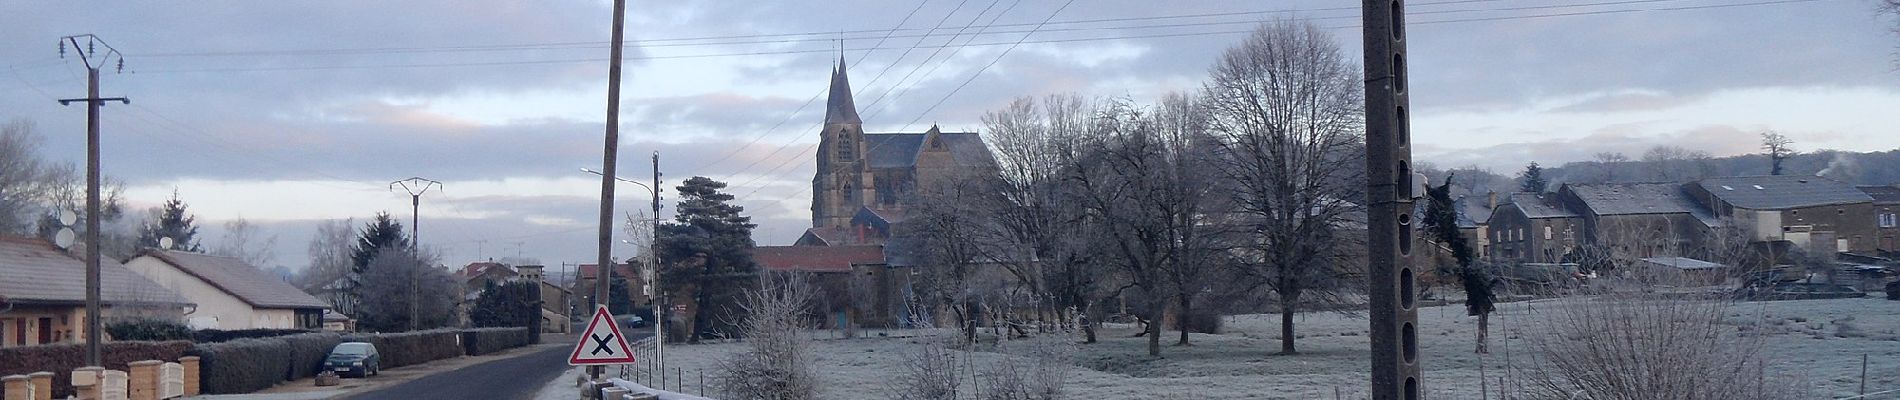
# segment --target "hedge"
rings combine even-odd
[[[462,344],[467,355],[480,355],[493,353],[512,348],[528,345],[530,340],[528,329],[520,327],[512,327],[510,328],[479,328],[463,330],[461,334]]]
[[[461,342],[459,332],[450,328],[410,332],[346,335],[341,339],[345,342],[368,342],[375,346],[381,356],[380,366],[385,369],[394,368],[424,363],[431,361],[462,356],[465,350]]]
[[[70,383],[71,371],[85,366],[85,345],[76,343],[0,348],[0,376],[30,373],[44,371],[53,372],[54,398],[64,398],[74,394]],[[101,348],[102,357],[106,368],[124,371],[130,362],[146,360],[158,360],[172,362],[185,355],[191,347],[191,342],[181,341],[150,342],[146,341],[106,342]],[[0,394],[4,394],[4,389],[0,389]]]
[[[192,332],[192,340],[197,343],[215,343],[248,338],[265,338],[310,333],[315,331],[294,329],[258,329],[226,330],[206,329]]]
[[[285,380],[290,373],[292,362],[287,362],[292,351],[289,341],[277,338],[242,339],[225,342],[200,344],[192,348],[192,353],[201,357],[201,390],[207,394],[240,394],[265,389]]]
[[[115,341],[156,341],[193,340],[193,331],[183,323],[173,320],[154,318],[131,318],[110,322],[104,327],[105,331]]]
[[[324,332],[282,336],[275,338],[286,342],[289,346],[290,354],[287,358],[289,365],[285,380],[294,380],[313,376],[322,371],[324,367],[323,363],[330,353],[341,341],[341,336],[335,333]]]

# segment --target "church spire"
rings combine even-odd
[[[841,53],[831,78],[826,119],[826,124],[844,123],[861,124],[861,120],[856,110],[846,72],[847,70],[844,57]]]

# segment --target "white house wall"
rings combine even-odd
[[[177,292],[197,305],[196,310],[184,316],[193,329],[219,329],[228,330],[270,327],[275,326],[257,326],[264,319],[262,314],[240,299],[206,282],[154,257],[142,256],[124,263],[126,267],[164,287]],[[289,314],[289,310],[278,310]]]

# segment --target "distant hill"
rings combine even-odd
[[[1632,160],[1607,164],[1596,161],[1571,162],[1558,166],[1544,165],[1544,177],[1551,183],[1544,190],[1552,190],[1565,183],[1638,182],[1684,182],[1707,177],[1769,175],[1771,166],[1768,157],[1761,153],[1725,157],[1697,157],[1693,156],[1665,157],[1648,161],[1637,159],[1642,155],[1631,155]],[[1860,152],[1825,150],[1798,154],[1784,162],[1784,174],[1820,176],[1856,185],[1887,185],[1900,184],[1900,149],[1876,152]],[[1460,168],[1440,169],[1428,164],[1421,164],[1419,170],[1436,184],[1442,183],[1446,174],[1453,173],[1458,195],[1476,195],[1494,191],[1502,193],[1518,191],[1517,175],[1522,172],[1522,168],[1505,171]]]

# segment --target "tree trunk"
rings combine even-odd
[[[974,301],[966,301],[963,308],[965,310],[962,316],[962,322],[964,329],[966,343],[975,343],[977,335],[978,309]]]
[[[1080,323],[1085,335],[1085,343],[1090,344],[1097,342],[1097,333],[1095,328],[1096,320],[1092,311],[1092,304],[1083,303],[1080,309],[1080,316],[1082,319]]]
[[[1295,307],[1292,302],[1282,299],[1281,338],[1281,354],[1289,355],[1298,354],[1295,347],[1294,320]]]
[[[1178,300],[1179,311],[1177,315],[1177,325],[1180,331],[1179,337],[1177,345],[1189,345],[1189,335],[1192,326],[1190,309],[1191,303],[1191,295],[1181,295],[1177,296]]]
[[[1489,311],[1478,315],[1479,318],[1478,325],[1476,345],[1476,353],[1481,354],[1488,354],[1487,342],[1488,330],[1488,321]]]
[[[1153,314],[1153,318],[1147,325],[1146,334],[1149,344],[1149,355],[1153,357],[1161,356],[1160,337],[1166,305],[1166,299],[1157,298],[1149,301],[1149,308]]]

